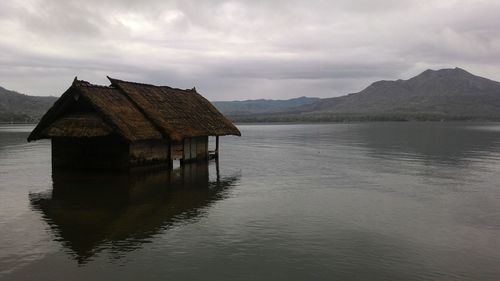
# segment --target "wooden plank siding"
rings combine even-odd
[[[184,152],[183,142],[175,141],[177,142],[172,142],[171,149],[171,154],[172,160],[178,160],[183,158],[183,150]]]
[[[208,154],[208,137],[199,137],[197,138],[196,157],[199,161],[200,160],[207,158]]]
[[[190,155],[189,159],[191,160],[196,159],[197,145],[197,138],[191,138],[190,141]]]
[[[149,141],[141,141],[134,143],[130,144],[129,155],[129,162],[131,167],[149,165],[154,165],[158,164],[167,163],[170,157],[169,152],[169,146],[168,141],[160,140],[153,140]]]
[[[200,160],[208,158],[208,135],[203,137],[187,138],[183,140],[183,160],[185,161]]]
[[[126,142],[120,138],[116,137],[76,138],[52,138],[52,157],[53,167],[60,168],[97,169],[104,170],[128,170],[148,166],[156,166],[161,165],[172,166],[172,160],[178,160],[190,162],[206,160],[209,158],[208,143],[208,136],[202,137],[186,138],[182,141],[155,140],[141,141],[130,143]]]
[[[183,160],[185,161],[190,159],[190,147],[191,149],[190,142],[191,138],[186,138],[185,140],[184,138],[183,153]]]

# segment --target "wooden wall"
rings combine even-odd
[[[168,143],[168,141],[160,140],[151,140],[149,141],[143,141],[137,142],[130,144],[129,157],[129,162],[131,167],[143,166],[152,165],[163,164],[168,163],[170,157],[169,152],[170,154]]]
[[[203,137],[187,138],[180,142],[173,142],[170,144],[167,140],[142,141],[129,144],[122,140],[116,137],[72,138],[56,138],[52,139],[52,162],[54,168],[70,168],[104,170],[127,170],[137,167],[159,165],[171,165],[171,160],[178,159],[188,162],[208,159],[209,154],[208,149],[208,136]]]
[[[183,140],[183,160],[185,161],[200,160],[208,158],[208,135],[203,137],[187,138]]]
[[[127,170],[129,165],[128,160],[129,145],[125,142],[117,138],[109,137],[97,137],[93,138],[52,138],[52,165],[54,168],[83,169],[106,170]]]
[[[184,154],[183,155],[184,146],[182,141],[180,142],[172,142],[171,149],[171,154],[172,160],[177,160],[182,159]]]

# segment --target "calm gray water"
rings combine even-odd
[[[190,166],[184,171],[167,172],[163,171],[130,175],[52,173],[50,165],[50,142],[42,141],[27,144],[25,140],[32,127],[0,125],[0,280],[500,280],[500,124],[453,123],[362,123],[356,124],[281,125],[240,125],[243,137],[222,137],[222,151],[218,175],[215,164]]]

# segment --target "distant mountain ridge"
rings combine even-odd
[[[211,103],[224,114],[231,116],[234,115],[246,115],[268,113],[272,113],[285,112],[293,108],[297,107],[311,104],[320,100],[320,98],[314,98],[302,96],[302,97],[285,100],[259,99],[255,100],[233,101],[215,101]]]
[[[26,95],[0,87],[0,122],[20,122],[22,123],[37,122],[42,115],[46,112],[57,99],[56,97],[48,96],[30,96]]]
[[[407,80],[385,81],[379,81],[372,84],[360,92],[339,97],[322,99],[314,103],[296,109],[307,112],[325,112],[323,111],[342,113],[392,113],[396,112],[423,113],[450,115],[491,116],[500,114],[500,83],[495,81],[474,75],[460,68],[453,69],[429,70]]]
[[[427,70],[416,76],[407,80],[381,81],[374,82],[362,91],[338,97],[320,99],[312,103],[288,109],[286,112],[248,116],[231,116],[234,121],[244,122],[310,122],[333,121],[337,122],[352,121],[397,121],[420,120],[425,121],[462,120],[475,120],[500,121],[500,82],[495,81],[474,75],[461,68],[453,69]]]
[[[237,101],[213,101],[214,106],[231,119],[237,122],[282,122],[365,121],[443,120],[500,120],[500,82],[495,81],[474,75],[461,68],[452,69],[427,70],[410,79],[389,81],[385,80],[375,82],[360,92],[332,98],[321,98],[302,97],[286,100],[269,100],[265,99]],[[39,97],[23,95],[0,87],[0,122],[36,122],[55,101],[57,97]]]

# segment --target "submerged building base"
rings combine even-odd
[[[186,138],[182,141],[178,142],[171,142],[167,140],[154,140],[129,143],[117,137],[106,136],[104,137],[82,138],[52,138],[52,167],[56,169],[88,170],[127,171],[160,168],[173,168],[173,160],[179,160],[181,165],[190,162],[206,161],[218,157],[218,137],[216,137],[216,151],[209,151],[208,146],[209,142],[208,136],[191,138]]]

